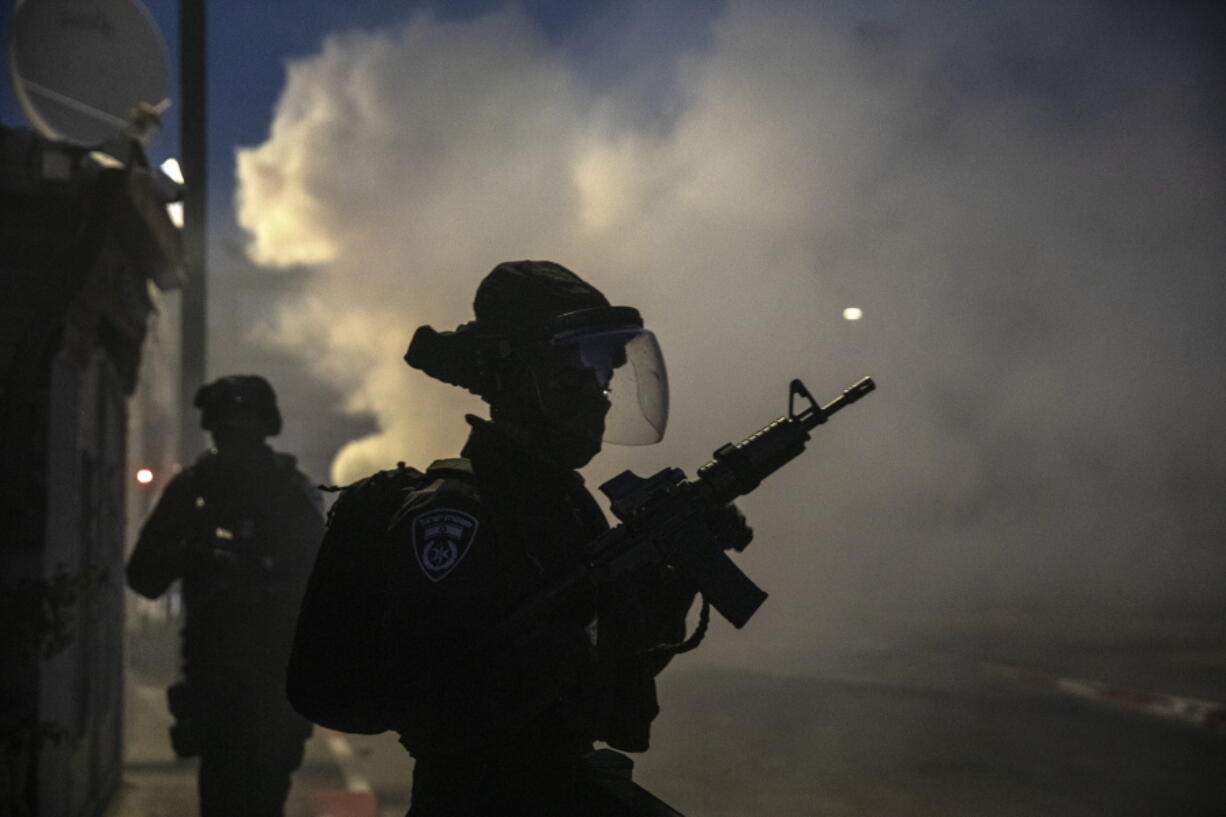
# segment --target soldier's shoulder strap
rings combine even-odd
[[[426,474],[437,480],[456,480],[462,482],[473,482],[474,474],[471,461],[465,458],[448,458],[434,461],[427,469]]]
[[[346,486],[319,486],[326,490],[339,491],[338,498],[329,511],[327,520],[330,525],[337,516],[377,514],[398,506],[406,494],[419,489],[427,479],[423,472],[399,462],[395,469],[382,470]]]
[[[292,477],[300,475],[305,476],[297,467],[298,463],[297,459],[294,455],[282,452],[274,452],[274,461],[276,469],[289,475]]]
[[[216,450],[210,449],[201,453],[192,464],[185,467],[175,475],[186,484],[191,485],[194,490],[200,490],[216,481],[217,463]]]
[[[399,503],[386,530],[390,531],[418,513],[445,507],[460,509],[470,513],[480,514],[481,501],[471,462],[463,458],[438,459],[429,466],[416,487],[401,494]]]
[[[417,493],[441,496],[453,495],[476,501],[478,497],[475,477],[470,460],[462,458],[438,459],[429,466],[418,488]]]
[[[290,487],[293,494],[298,495],[305,499],[319,517],[323,518],[323,503],[320,491],[331,486],[319,486],[298,468],[298,462],[296,457],[290,454],[282,452],[274,452],[273,465],[280,480]]]

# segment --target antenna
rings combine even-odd
[[[148,11],[138,0],[20,0],[13,14],[8,57],[9,71],[19,104],[31,123],[44,137],[90,146],[98,146],[121,134],[145,141],[169,104],[167,47]]]

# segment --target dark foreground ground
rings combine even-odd
[[[714,817],[741,815],[861,815],[927,817],[958,815],[1104,817],[1175,815],[1202,817],[1226,814],[1226,745],[1213,736],[1132,715],[1095,708],[1078,701],[1028,695],[962,692],[809,680],[771,679],[742,672],[679,673],[663,693],[667,716],[658,731],[656,751],[642,760],[639,780],[688,815]]]
[[[930,671],[889,673],[889,660],[848,662],[840,680],[777,678],[744,671],[672,668],[661,681],[662,716],[657,723],[652,751],[637,757],[636,780],[690,817],[852,817],[1195,817],[1226,816],[1226,738],[1179,723],[1006,685],[963,662],[945,662]],[[408,761],[391,736],[348,738],[385,814],[402,814],[407,805]]]
[[[660,680],[662,714],[656,725],[652,751],[637,757],[636,779],[689,817],[851,817],[1152,817],[1226,817],[1226,738],[1172,719],[1147,716],[1005,682],[983,669],[982,660],[935,653],[882,653],[834,657],[811,678],[779,678],[758,673],[677,665]],[[287,816],[378,817],[405,814],[412,762],[392,736],[342,736],[321,731],[309,742],[307,762],[296,778]],[[130,674],[128,756],[125,784],[107,816],[194,815],[193,767],[170,758],[160,678],[138,668]],[[1082,672],[1150,674],[1151,684],[1186,685],[1178,693],[1225,700],[1226,680],[1213,661],[1175,663],[1157,660],[1080,666]]]

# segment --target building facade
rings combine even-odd
[[[0,640],[0,738],[5,750],[0,775],[0,815],[28,813],[60,817],[82,817],[100,812],[120,780],[123,759],[124,559],[129,497],[129,409],[140,378],[143,348],[159,291],[176,288],[184,275],[180,240],[142,151],[134,144],[124,162],[0,125],[0,343],[0,459],[4,464],[0,497],[4,534],[0,541],[0,591],[7,625]],[[173,441],[142,441],[140,450],[174,450]],[[140,411],[155,413],[142,401]]]

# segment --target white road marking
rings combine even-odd
[[[344,779],[347,790],[351,792],[374,794],[367,778],[356,769],[355,754],[348,740],[341,734],[331,730],[321,729],[326,744]]]
[[[1026,668],[990,663],[983,666],[988,672],[1009,678],[1032,688],[1041,689],[1121,709],[1125,709],[1190,724],[1226,736],[1226,704],[1222,703],[1117,685],[1092,680],[1063,677]]]

